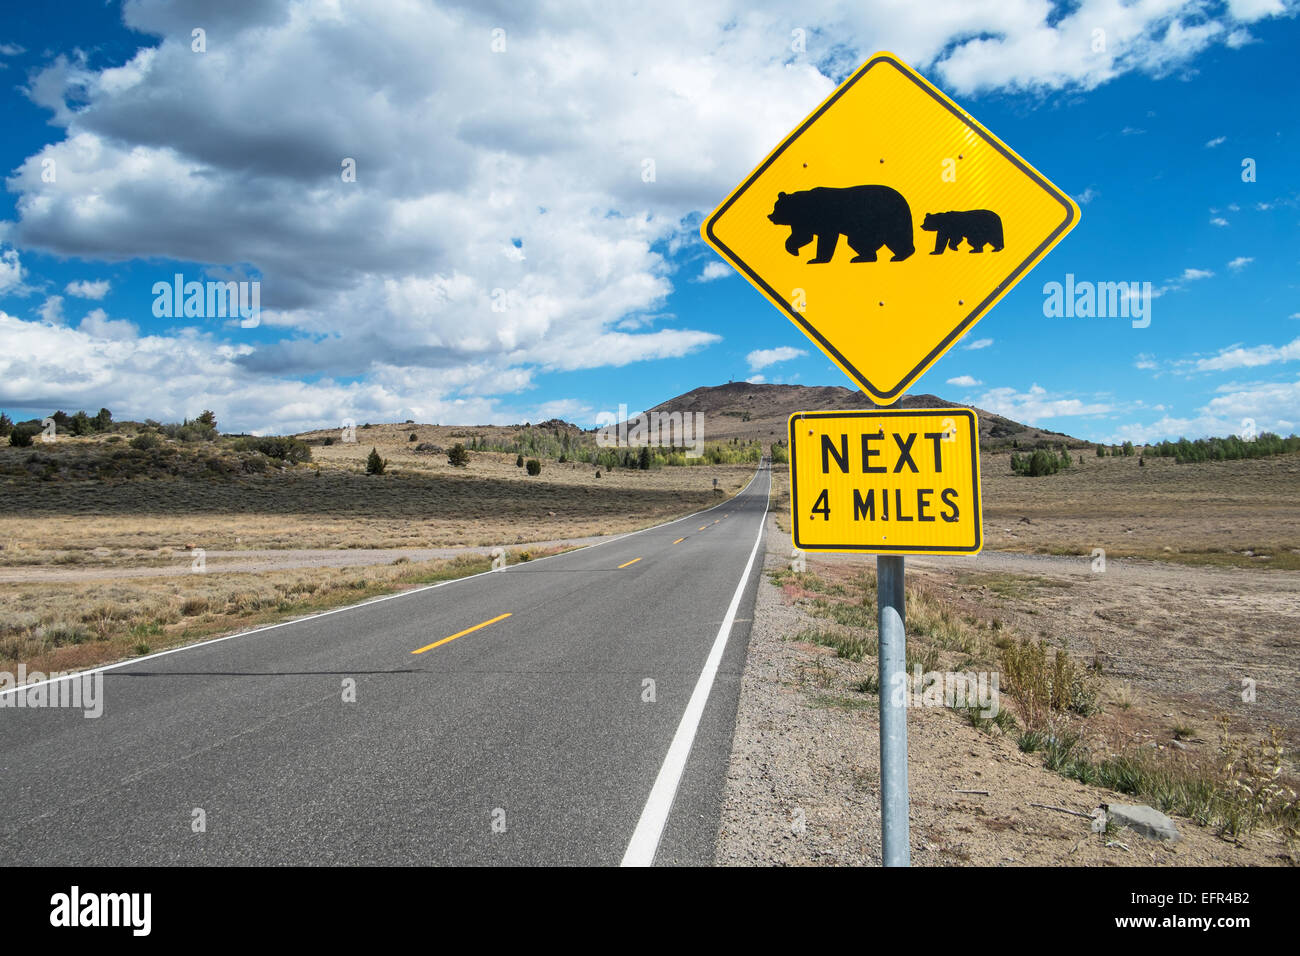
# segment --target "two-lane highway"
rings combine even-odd
[[[0,707],[0,858],[7,864],[626,864],[710,863],[757,578],[771,474],[764,464],[741,495],[707,511],[593,547],[105,668],[103,717],[87,720],[79,710]]]

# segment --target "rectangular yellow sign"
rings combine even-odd
[[[804,551],[860,552],[882,554],[978,554],[983,544],[977,417],[972,409],[950,408],[795,413],[788,419],[793,546]]]

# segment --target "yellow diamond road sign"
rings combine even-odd
[[[1078,222],[1080,213],[1073,201],[924,78],[890,53],[876,54],[803,121],[703,223],[702,237],[791,319],[878,404],[891,404],[962,336]]]
[[[971,409],[949,408],[796,413],[789,418],[789,445],[793,544],[800,550],[898,554],[911,553],[973,555],[983,547],[977,417]]]

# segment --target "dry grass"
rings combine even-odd
[[[12,671],[18,662],[25,662],[30,670],[64,670],[87,667],[362,600],[416,586],[489,570],[491,559],[482,555],[461,558],[347,569],[329,568],[246,574],[193,574],[175,578],[68,585],[8,585],[0,593],[0,669]],[[520,561],[520,550],[509,552],[509,563]],[[544,556],[534,550],[529,557]]]
[[[597,475],[592,465],[544,461],[541,476],[528,477],[512,455],[473,451],[468,468],[453,468],[443,456],[416,454],[407,438],[413,426],[376,426],[358,433],[358,443],[314,448],[314,463],[283,467],[273,462],[263,474],[221,473],[205,467],[190,475],[184,467],[192,456],[221,457],[208,446],[180,446],[146,477],[123,480],[44,480],[38,475],[15,475],[32,452],[53,463],[57,471],[78,473],[77,461],[105,450],[98,439],[65,439],[37,449],[0,448],[1,486],[8,506],[0,522],[0,565],[156,563],[172,559],[172,549],[366,548],[492,546],[624,532],[709,506],[741,489],[754,473],[751,465],[667,467],[645,471],[614,468]],[[364,461],[372,446],[391,462],[388,475],[365,476]],[[417,435],[433,426],[416,426]]]
[[[1273,458],[1178,465],[1171,459],[1149,459],[1140,467],[1137,458],[1098,458],[1087,455],[1067,472],[1035,479],[1010,475],[1009,454],[983,455],[981,462],[987,548],[1086,555],[1102,547],[1109,557],[1140,556],[1180,563],[1300,569],[1300,506],[1295,493],[1300,486],[1300,454]]]

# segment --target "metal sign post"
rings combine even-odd
[[[899,555],[880,555],[876,557],[879,649],[880,758],[882,857],[884,866],[910,866],[906,683],[907,679],[905,621],[904,557]]]

